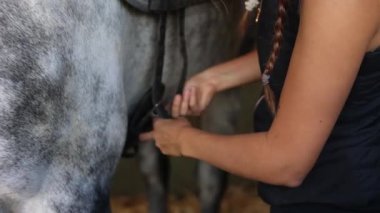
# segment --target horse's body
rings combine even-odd
[[[222,1],[216,1],[214,5],[210,2],[194,6],[186,9],[186,33],[187,47],[189,58],[189,76],[193,75],[198,72],[202,71],[211,66],[222,62],[232,58],[238,53],[240,41],[238,35],[238,28],[240,17],[240,1],[227,1],[227,5],[223,5]],[[140,169],[145,178],[145,181],[149,203],[149,212],[154,213],[160,213],[167,212],[167,206],[168,180],[170,169],[168,159],[164,156],[155,148],[154,143],[141,143],[139,155],[140,163]],[[237,124],[236,119],[241,105],[239,99],[238,91],[234,90],[218,94],[208,109],[201,118],[200,123],[202,129],[216,133],[231,134],[235,132]],[[198,166],[198,171],[199,195],[202,211],[206,213],[218,212],[226,181],[226,174],[222,171],[202,162]],[[180,54],[177,25],[175,13],[169,16],[167,35],[167,54],[165,68],[166,73],[174,73],[168,74],[170,81],[167,81],[167,85],[172,88],[177,87],[172,84],[178,82],[179,73],[182,67],[182,59]],[[155,53],[156,50],[154,43],[149,43],[144,47],[149,48]],[[153,24],[156,20],[152,19],[149,21]],[[226,6],[228,11],[226,13],[224,6]],[[173,93],[175,89],[170,89]]]
[[[144,92],[152,77],[152,69],[155,60],[156,24],[154,16],[137,12],[118,0],[1,0],[0,5],[0,212],[37,212],[109,212],[109,183],[123,148],[126,134],[128,114]],[[216,11],[210,12],[213,7],[210,2],[188,9],[186,17],[190,70],[197,71],[230,57],[236,45],[229,27],[232,23],[220,17],[227,16]],[[181,65],[173,33],[169,33],[168,47],[174,49],[166,55],[165,75],[170,88],[174,88],[173,72]]]

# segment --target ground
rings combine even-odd
[[[242,186],[230,186],[227,191],[225,196],[223,200],[222,206],[221,213],[269,213],[269,208],[257,195],[256,190],[250,187]],[[146,199],[142,196],[128,197],[124,196],[118,196],[112,198],[112,208],[114,213],[147,213],[147,206]],[[196,213],[200,212],[199,208],[199,204],[197,199],[193,193],[187,193],[183,195],[171,195],[169,200],[170,206],[170,213]]]

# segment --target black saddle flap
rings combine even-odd
[[[128,119],[128,129],[127,136],[122,156],[125,157],[133,157],[138,150],[139,137],[140,133],[152,131],[153,126],[152,125],[152,116],[154,112],[155,107],[152,100],[153,92],[151,87],[142,97],[139,101],[130,115]],[[162,83],[155,89],[158,94],[160,100],[164,93],[165,87]]]
[[[147,132],[152,130],[152,121],[151,112],[153,108],[152,97],[152,89],[149,89],[143,96],[137,104],[135,109],[128,119],[128,131],[124,149],[123,152],[123,157],[133,157],[136,153],[138,148],[139,138],[139,133]]]
[[[206,0],[124,0],[128,3],[134,7],[142,11],[147,12],[166,12],[173,11],[185,8],[203,2],[208,1]]]

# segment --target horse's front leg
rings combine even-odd
[[[240,89],[236,89],[227,91],[217,95],[201,119],[201,126],[203,130],[210,132],[221,134],[232,134],[236,133],[238,124],[237,121],[239,112],[241,107],[240,98]],[[200,188],[200,194],[199,194],[201,205],[201,211],[204,213],[216,213],[220,211],[221,200],[222,200],[225,190],[227,182],[227,173],[204,162],[200,162],[198,168],[198,176]]]
[[[140,170],[144,176],[144,180],[146,188],[146,192],[148,200],[148,212],[153,213],[164,213],[168,212],[167,199],[168,194],[169,172],[169,158],[160,153],[153,142],[144,142],[140,144],[138,157],[139,161]]]

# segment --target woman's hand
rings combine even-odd
[[[148,133],[144,133],[140,135],[140,140],[143,141],[155,140],[156,146],[160,149],[163,154],[175,156],[182,156],[183,151],[181,142],[180,137],[183,130],[187,128],[191,128],[190,123],[184,118],[178,118],[176,119],[156,119],[154,122],[154,130]]]
[[[217,83],[213,80],[213,76],[206,71],[196,75],[189,80],[187,82],[184,88],[184,91],[182,95],[176,95],[173,101],[172,109],[172,113],[173,117],[186,116],[190,115],[193,116],[199,116],[207,107],[210,103],[212,99],[217,92]]]
[[[200,73],[191,78],[186,84],[182,95],[177,95],[174,99],[172,109],[172,114],[174,117],[191,115],[199,116],[207,107],[216,93],[248,83],[257,81],[261,79],[261,75],[259,65],[257,51],[252,51],[252,52],[221,64],[216,65],[207,69],[207,70]]]

